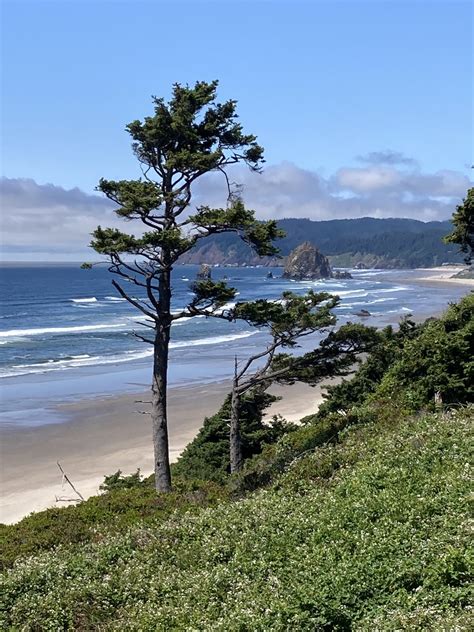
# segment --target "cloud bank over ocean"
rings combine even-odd
[[[260,219],[294,217],[322,220],[361,217],[407,217],[424,221],[449,219],[455,207],[472,184],[468,176],[460,172],[445,170],[434,173],[424,173],[414,159],[392,150],[384,150],[357,157],[358,166],[345,166],[328,176],[302,168],[290,162],[267,166],[260,175],[241,168],[230,171],[230,180],[243,185],[243,196],[247,205],[256,210]],[[0,203],[3,210],[2,229],[3,260],[76,260],[92,255],[87,247],[91,232],[97,225],[123,227],[123,221],[115,217],[112,203],[98,195],[86,193],[77,188],[68,190],[52,184],[40,184],[28,178],[1,178],[0,183]],[[211,174],[197,184],[194,191],[196,204],[225,205],[227,188],[221,174]]]

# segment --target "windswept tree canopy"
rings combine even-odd
[[[467,192],[466,197],[461,205],[458,205],[452,219],[454,226],[454,231],[445,238],[445,242],[459,244],[461,252],[465,253],[465,263],[471,264],[474,253],[474,188],[470,188]]]
[[[225,169],[241,162],[257,173],[263,164],[263,150],[253,135],[244,133],[236,113],[236,101],[216,102],[217,81],[196,83],[193,87],[174,84],[170,102],[153,97],[154,114],[141,121],[135,120],[126,127],[132,139],[132,146],[143,175],[137,180],[100,180],[98,189],[116,204],[115,213],[126,222],[136,221],[139,227],[134,233],[99,226],[93,233],[92,249],[107,257],[110,271],[119,278],[112,283],[121,296],[146,316],[147,335],[135,332],[137,338],[154,345],[151,411],[155,452],[155,480],[158,491],[171,490],[167,421],[167,379],[169,347],[172,321],[198,315],[213,316],[230,320],[236,317],[223,307],[237,292],[223,282],[199,281],[192,285],[193,298],[177,313],[171,309],[172,289],[172,271],[179,258],[200,240],[210,235],[227,232],[235,233],[260,255],[274,255],[279,252],[272,242],[283,235],[275,221],[259,222],[252,211],[245,207],[238,186],[233,188]],[[216,171],[221,173],[227,184],[228,194],[226,202],[220,209],[204,205],[191,208],[193,185],[200,176]],[[125,284],[132,284],[132,293]]]

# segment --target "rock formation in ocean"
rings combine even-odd
[[[200,280],[207,280],[211,279],[211,269],[210,265],[206,264],[201,264],[200,268],[197,274],[197,279]]]
[[[310,279],[331,278],[332,272],[328,259],[310,242],[303,242],[288,255],[284,269],[283,278],[287,278],[300,280],[305,279]]]

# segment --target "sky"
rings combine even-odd
[[[448,219],[472,182],[473,114],[472,79],[473,3],[465,1],[433,0],[306,1],[292,0],[149,1],[79,0],[44,1],[2,0],[2,178],[0,185],[4,260],[79,259],[86,255],[90,232],[98,224],[120,226],[110,205],[93,191],[100,177],[132,179],[140,175],[124,125],[151,114],[151,95],[170,97],[172,84],[219,79],[219,99],[236,98],[244,130],[255,134],[265,149],[266,166],[261,176],[238,170],[232,176],[244,184],[244,200],[261,217],[308,217],[312,219],[335,219],[345,217],[409,217],[426,221]],[[198,184],[195,202],[222,205],[225,198],[222,182],[213,176]]]

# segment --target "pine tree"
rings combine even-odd
[[[258,173],[263,162],[263,150],[253,135],[244,134],[236,113],[236,101],[216,102],[217,81],[196,83],[193,87],[174,84],[171,101],[153,97],[154,113],[141,121],[133,121],[126,128],[132,139],[132,146],[143,173],[139,179],[114,181],[101,179],[97,188],[117,205],[115,213],[126,221],[137,220],[141,230],[138,236],[115,229],[98,227],[94,232],[91,246],[96,252],[107,256],[110,272],[119,277],[113,284],[121,296],[143,314],[151,331],[149,336],[135,335],[154,346],[151,409],[153,434],[156,490],[164,493],[171,489],[168,440],[167,397],[167,379],[171,325],[175,320],[201,314],[233,320],[234,315],[221,308],[235,295],[235,291],[223,282],[199,281],[193,285],[194,298],[179,314],[173,314],[171,308],[173,267],[182,255],[207,236],[225,232],[235,232],[260,255],[275,255],[278,251],[271,241],[282,236],[274,221],[260,222],[255,219],[254,212],[246,208],[240,196],[231,190],[226,168],[241,162]],[[199,207],[191,209],[193,186],[198,179],[211,172],[220,172],[227,183],[229,196],[224,208]],[[124,290],[123,281],[132,285],[134,292]]]

